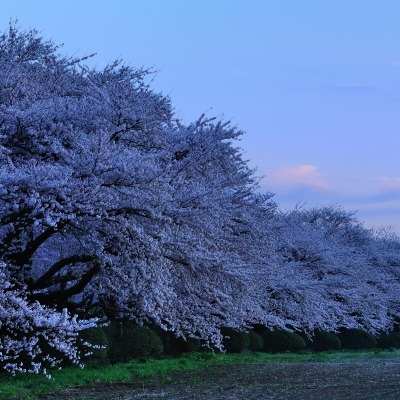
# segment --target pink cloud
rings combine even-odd
[[[382,177],[384,178],[380,178],[379,181],[380,185],[385,189],[391,191],[400,191],[400,178],[394,178]]]
[[[316,190],[331,190],[330,186],[325,181],[315,165],[299,165],[297,166],[286,167],[267,174],[267,181],[273,185],[280,189],[292,189],[301,187],[304,188],[308,188]]]

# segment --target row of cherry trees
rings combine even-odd
[[[96,323],[96,318],[110,319],[129,318],[138,322],[150,322],[181,335],[196,334],[212,346],[221,344],[221,326],[242,327],[257,323],[312,331],[316,327],[335,329],[344,326],[362,326],[374,331],[389,328],[399,313],[400,244],[396,237],[375,234],[363,228],[351,214],[332,207],[281,213],[270,196],[257,193],[257,180],[233,143],[243,133],[224,122],[202,117],[188,126],[176,120],[169,99],[152,91],[146,82],[152,72],[114,63],[101,70],[85,67],[84,60],[58,55],[59,47],[45,40],[33,29],[23,33],[12,23],[8,30],[0,36],[0,254],[2,283],[0,287],[0,363],[9,371],[25,370],[36,371],[65,357],[79,363],[79,354],[76,349],[77,332]],[[46,352],[49,346],[58,351]]]

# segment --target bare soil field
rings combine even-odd
[[[376,361],[374,362],[351,362],[319,363],[315,362],[293,363],[246,364],[236,365],[213,366],[198,372],[189,372],[173,374],[166,378],[160,379],[160,383],[153,385],[144,384],[95,386],[77,388],[53,395],[41,396],[41,400],[132,400],[143,399],[198,400],[202,399],[213,400],[223,400],[280,399],[297,400],[318,399],[329,400],[360,399],[373,399],[396,400],[400,399],[400,361]]]

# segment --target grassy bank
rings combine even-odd
[[[276,354],[258,353],[227,354],[197,353],[190,353],[177,358],[155,360],[135,361],[102,367],[87,366],[83,369],[70,367],[65,369],[52,371],[52,380],[42,376],[23,374],[13,378],[8,375],[0,375],[0,399],[32,399],[41,394],[60,391],[72,387],[104,384],[127,383],[147,383],[174,382],[173,373],[178,372],[199,370],[209,366],[250,363],[254,364],[287,362],[369,362],[389,360],[400,360],[400,350],[394,351],[342,351],[330,353],[325,352],[321,353],[306,352],[297,354],[291,353]]]

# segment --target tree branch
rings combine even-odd
[[[84,290],[87,285],[100,270],[100,265],[96,264],[86,272],[76,284],[66,289],[62,289],[50,292],[51,293],[41,293],[34,295],[35,299],[44,304],[53,304],[55,302],[62,305],[68,298],[72,296],[80,293]]]
[[[35,283],[30,286],[32,290],[42,289],[47,287],[51,285],[49,282],[54,275],[65,267],[72,264],[88,262],[93,261],[95,257],[88,255],[76,255],[64,258],[58,261],[51,266]]]

